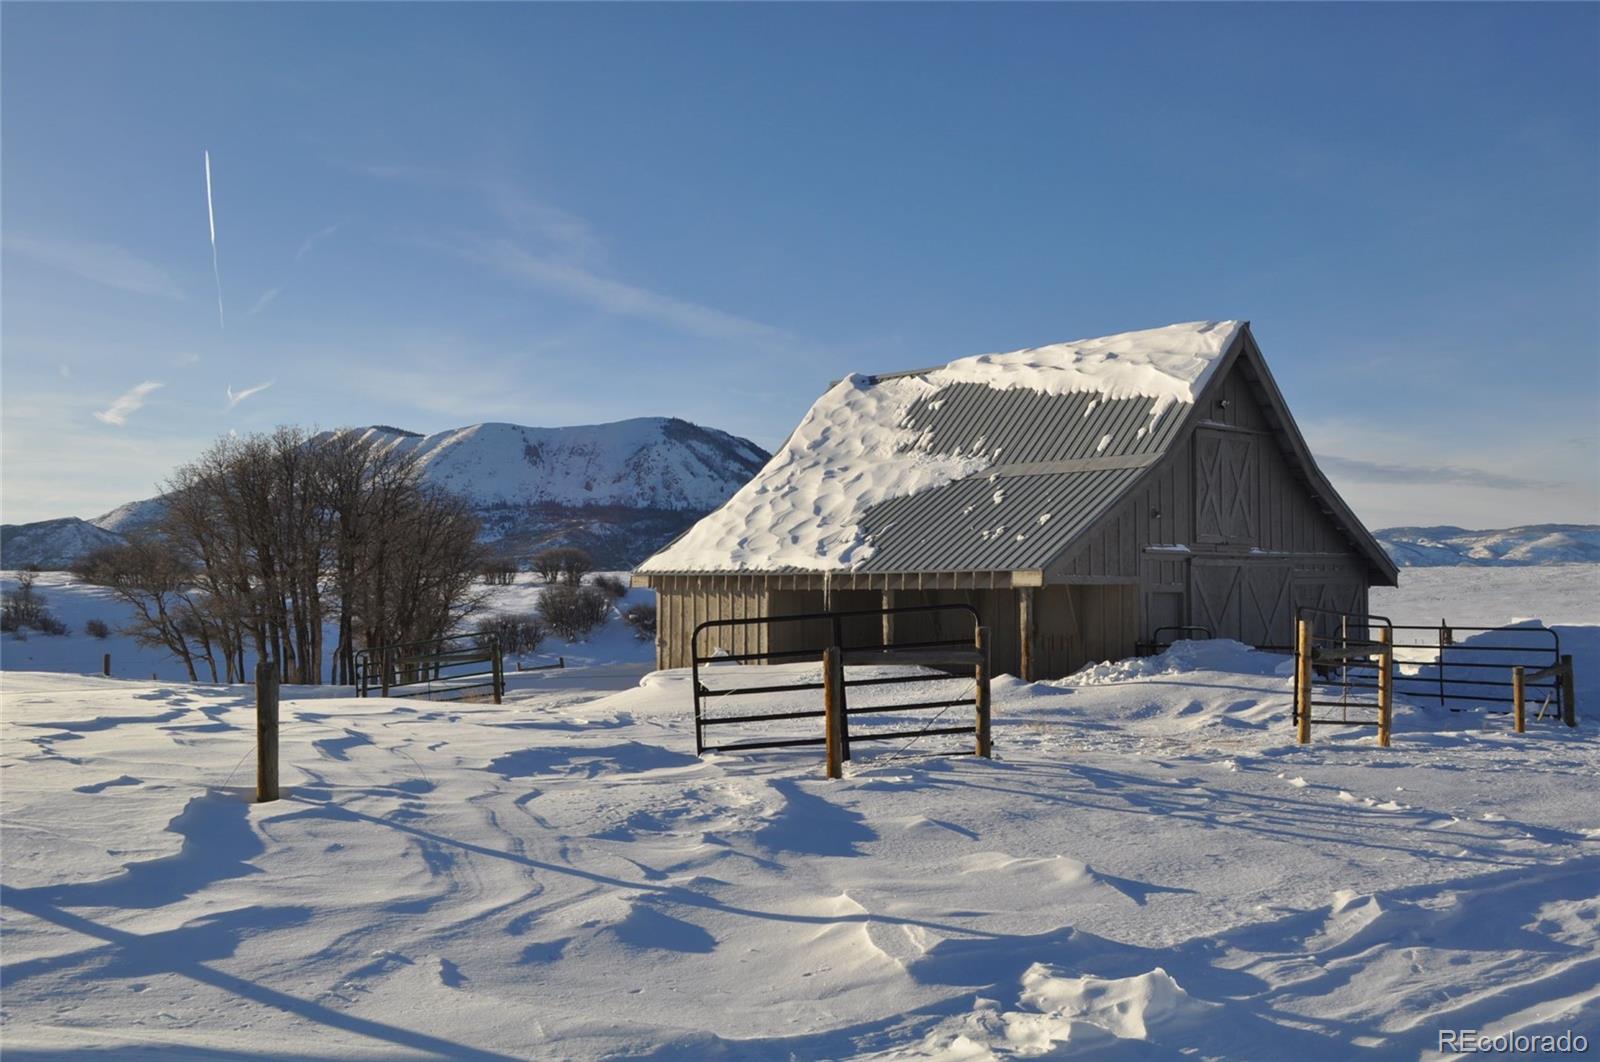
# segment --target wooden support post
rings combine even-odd
[[[1019,676],[1023,682],[1031,682],[1035,680],[1034,657],[1034,587],[1021,587],[1017,589],[1020,656]]]
[[[111,654],[108,652],[103,654],[103,675],[107,677],[111,676]]]
[[[1311,635],[1309,621],[1300,618],[1298,625],[1296,651],[1295,701],[1298,724],[1298,743],[1309,744],[1311,737]]]
[[[1382,747],[1389,747],[1390,743],[1392,715],[1392,699],[1394,666],[1392,630],[1387,626],[1381,626],[1378,630],[1376,639],[1382,648],[1379,661],[1378,686],[1379,710],[1378,744]]]
[[[497,645],[492,652],[492,667],[493,673],[492,677],[494,694],[494,703],[498,705],[502,703],[504,687],[503,657]]]
[[[1572,655],[1565,654],[1560,657],[1562,672],[1560,678],[1562,694],[1563,722],[1570,727],[1577,727],[1574,665]]]
[[[279,799],[278,763],[279,743],[279,678],[274,661],[265,660],[258,662],[256,677],[257,736],[257,802],[269,802]]]
[[[389,696],[392,663],[390,649],[384,648],[381,654],[381,695],[386,698]]]
[[[1515,733],[1525,733],[1525,672],[1523,666],[1518,665],[1512,667],[1512,689],[1514,724]]]
[[[823,671],[826,753],[826,776],[831,779],[842,778],[843,745],[842,706],[840,680],[842,669],[839,664],[840,649],[836,646],[829,646],[824,650],[822,664]]]
[[[881,642],[886,646],[892,645],[894,640],[894,615],[887,611],[894,607],[894,596],[892,590],[884,589],[881,596],[881,606],[884,611],[881,621]]]
[[[989,659],[988,628],[979,627],[975,634],[975,646],[979,654],[979,661],[975,666],[975,713],[976,755],[985,758],[991,758],[992,747],[991,736],[990,670]]]

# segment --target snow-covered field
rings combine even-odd
[[[187,674],[181,662],[161,649],[146,647],[117,632],[129,624],[133,611],[103,588],[82,583],[68,572],[36,572],[35,591],[70,630],[66,635],[52,636],[31,632],[21,639],[11,634],[0,636],[0,669],[101,673],[104,653],[112,654],[112,677],[147,678],[154,675],[161,681],[187,681]],[[655,602],[653,590],[632,590],[615,605],[611,620],[582,642],[570,643],[551,635],[534,652],[523,657],[528,666],[552,663],[561,657],[574,666],[627,663],[644,665],[654,660],[653,643],[638,641],[619,613],[634,604]],[[518,573],[515,585],[486,587],[485,613],[533,613],[544,584],[531,573]],[[85,634],[85,624],[94,618],[105,622],[113,633],[104,639]],[[0,572],[0,590],[11,592],[17,589],[17,572]],[[330,624],[323,635],[326,646],[337,642],[337,628]],[[613,573],[626,581],[627,572]]]
[[[1600,1034],[1600,726],[1600,606],[1590,570],[1481,598],[1483,571],[1454,569],[1466,599],[1405,572],[1407,590],[1373,606],[1400,619],[1486,621],[1550,614],[1579,663],[1580,729],[1541,722],[1519,737],[1501,716],[1399,707],[1392,749],[1375,748],[1370,733],[1318,733],[1309,748],[1293,744],[1285,660],[1225,642],[1182,644],[1160,658],[1096,667],[1061,683],[995,682],[995,760],[923,756],[955,738],[926,739],[909,750],[861,745],[844,781],[824,781],[817,751],[694,757],[687,675],[658,672],[635,684],[636,664],[517,675],[505,706],[349,699],[285,689],[281,802],[249,804],[253,717],[249,690],[7,670],[0,714],[0,823],[3,827],[3,1034],[6,1059],[708,1058],[974,1058],[1070,1054],[1106,1058],[1348,1059],[1431,1056],[1441,1029]]]

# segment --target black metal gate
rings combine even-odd
[[[1393,624],[1387,617],[1302,606],[1296,616],[1303,631],[1297,643],[1295,723],[1348,726],[1379,726],[1381,736],[1387,733],[1391,699],[1397,695],[1416,705],[1431,701],[1454,710],[1477,706],[1492,714],[1518,714],[1527,703],[1537,706],[1536,719],[1548,714],[1576,727],[1571,655],[1562,655],[1558,632],[1542,625],[1484,626]],[[1312,717],[1311,708],[1340,709],[1337,719],[1326,712]],[[1301,727],[1301,741],[1310,739],[1308,728]],[[1323,691],[1312,688],[1320,680]]]
[[[470,634],[364,649],[355,654],[359,696],[398,696],[446,700],[491,694],[495,704],[501,703],[504,690],[503,664],[498,637],[492,634]]]
[[[1563,659],[1558,631],[1542,626],[1458,626],[1442,621],[1437,625],[1394,625],[1397,668],[1395,691],[1415,702],[1435,701],[1441,707],[1504,705],[1486,710],[1496,714],[1513,711],[1513,668],[1522,667],[1530,676],[1523,689],[1527,697],[1554,708],[1555,717],[1566,718],[1572,714],[1569,692],[1560,680]],[[1406,666],[1415,667],[1415,674],[1405,674]]]
[[[817,677],[780,683],[708,686],[703,680],[706,670],[722,672],[725,665],[823,662],[825,650],[837,649],[844,665],[893,664],[948,670],[953,673],[849,677],[839,684],[844,759],[850,759],[850,741],[899,739],[938,735],[977,734],[978,723],[911,730],[872,730],[850,735],[848,717],[876,713],[944,709],[968,705],[986,710],[988,650],[976,609],[965,602],[901,607],[712,620],[698,624],[691,637],[696,752],[750,750],[825,745],[822,723],[825,713],[820,701],[815,709],[717,715],[707,711],[709,704],[725,703],[725,699],[825,689],[820,667]],[[970,619],[971,631],[965,637],[845,645],[845,619],[899,615],[958,612]],[[829,637],[815,645],[737,654],[703,652],[702,634],[716,629],[743,626],[766,626],[769,631],[779,625],[812,623],[828,622]],[[848,707],[848,689],[926,682],[959,679],[975,683],[972,695],[892,704]],[[813,719],[818,724],[811,734],[711,744],[706,740],[708,727]]]

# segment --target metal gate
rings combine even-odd
[[[1396,690],[1414,702],[1436,701],[1439,706],[1458,708],[1468,705],[1502,705],[1487,710],[1498,715],[1516,710],[1516,670],[1522,669],[1524,697],[1539,701],[1570,726],[1576,726],[1575,706],[1571,678],[1571,657],[1561,653],[1559,632],[1544,626],[1458,626],[1443,620],[1437,625],[1396,625],[1396,656],[1401,666],[1416,666],[1416,674],[1396,674]]]
[[[363,649],[355,654],[359,696],[398,696],[449,700],[491,694],[495,704],[501,703],[504,691],[504,672],[498,637],[492,634],[469,634]]]
[[[1300,744],[1310,743],[1313,725],[1376,727],[1379,746],[1389,746],[1393,685],[1393,626],[1386,616],[1356,615],[1302,605],[1296,615],[1295,691],[1293,716]],[[1335,684],[1339,696],[1317,697],[1316,679],[1319,675]],[[1333,708],[1340,709],[1338,719],[1330,715]],[[1323,708],[1320,718],[1315,711]]]
[[[989,658],[986,634],[975,608],[965,602],[901,607],[712,620],[696,625],[691,640],[696,752],[753,750],[826,745],[823,722],[826,712],[820,698],[815,709],[713,714],[708,708],[735,698],[834,688],[837,699],[843,759],[849,759],[851,741],[901,739],[940,735],[973,734],[986,755],[986,729]],[[831,682],[825,673],[794,675],[795,681],[755,684],[705,683],[708,672],[733,675],[732,664],[821,664],[832,649],[842,666],[873,664],[910,665],[949,670],[950,674],[843,677]],[[852,618],[898,616],[941,612],[962,613],[970,622],[970,632],[959,638],[936,638],[892,643],[885,641],[845,645],[845,621]],[[702,650],[702,635],[718,629],[745,626],[775,627],[826,622],[828,637],[800,647],[734,654]],[[856,688],[958,680],[973,682],[973,691],[962,696],[882,705],[848,706],[848,690]],[[865,730],[851,736],[848,718],[874,713],[944,710],[965,705],[974,707],[974,721],[963,726],[933,727],[938,715],[920,730]],[[798,720],[817,721],[810,733],[710,744],[706,732],[709,728]]]
[[[1387,745],[1393,695],[1398,694],[1413,703],[1433,702],[1453,710],[1476,705],[1493,714],[1513,714],[1521,732],[1529,702],[1538,705],[1536,720],[1547,714],[1576,727],[1576,710],[1572,656],[1561,654],[1559,634],[1546,626],[1480,626],[1393,624],[1387,617],[1303,606],[1297,612],[1294,720],[1302,743],[1309,741],[1311,725],[1378,726],[1380,744]],[[1313,710],[1339,708],[1339,718]]]

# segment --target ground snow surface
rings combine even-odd
[[[923,755],[957,747],[959,738],[859,744],[844,781],[824,781],[817,750],[694,757],[688,675],[617,666],[515,675],[505,706],[329,697],[306,687],[283,691],[283,801],[249,804],[253,718],[249,690],[7,671],[0,722],[4,1048],[9,1058],[267,1059],[704,1057],[950,1059],[1054,1056],[1338,1059],[1427,1055],[1441,1027],[1600,1034],[1600,824],[1593,797],[1600,753],[1595,723],[1510,733],[1504,717],[1400,706],[1392,749],[1376,749],[1369,733],[1318,733],[1309,748],[1293,744],[1284,658],[1221,642],[1182,645],[1156,659],[1101,665],[1057,683],[994,682],[996,760]],[[1580,663],[1580,704],[1599,704],[1600,627],[1563,630]],[[787,684],[814,667],[755,668],[710,667],[708,684]],[[853,688],[857,707],[892,697],[936,697],[957,682]],[[806,706],[805,695],[778,691],[739,706]],[[888,713],[853,719],[853,730],[911,725]]]

